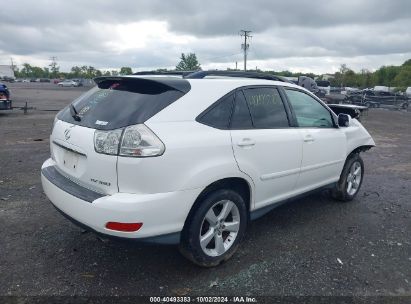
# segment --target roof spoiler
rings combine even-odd
[[[179,91],[185,94],[189,92],[191,88],[190,84],[187,80],[178,78],[169,78],[163,77],[165,78],[155,77],[141,77],[119,76],[103,76],[94,78],[95,83],[100,87],[100,85],[107,81],[127,81],[135,83],[140,83],[143,85],[151,82],[160,85],[170,88],[170,89]]]

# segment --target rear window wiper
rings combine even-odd
[[[81,121],[81,117],[78,114],[78,113],[73,104],[70,104],[70,113],[74,120],[77,121]]]

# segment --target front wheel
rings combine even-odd
[[[362,159],[359,154],[355,154],[350,157],[347,160],[342,171],[340,178],[332,192],[333,197],[338,200],[345,202],[353,200],[356,195],[357,195],[362,184],[364,172],[364,164]]]
[[[243,197],[234,191],[226,189],[221,189],[208,194],[195,205],[193,211],[187,221],[183,231],[180,246],[181,253],[187,258],[196,264],[203,267],[214,267],[227,260],[233,255],[245,233],[247,222],[247,209]]]

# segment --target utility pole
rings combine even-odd
[[[15,77],[16,67],[14,63],[12,56],[10,59],[11,65],[11,69],[13,72],[13,77]]]
[[[52,74],[54,77],[55,79],[57,76],[57,61],[56,63],[57,58],[56,56],[52,56],[51,58],[50,56],[51,64],[48,66],[50,66]]]
[[[14,72],[15,71],[15,67],[14,62],[12,56],[10,59],[11,64],[11,68]]]
[[[244,71],[246,71],[247,67],[247,53],[249,46],[249,44],[247,44],[247,38],[249,38],[253,37],[248,34],[252,32],[248,30],[241,30],[240,32],[240,36],[243,37],[244,37],[244,44],[241,45],[241,47],[244,51]]]

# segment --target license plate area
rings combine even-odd
[[[77,171],[78,168],[79,156],[71,151],[65,150],[63,156],[63,163],[64,167],[71,171]]]

